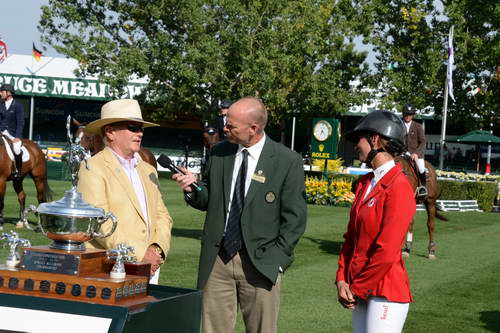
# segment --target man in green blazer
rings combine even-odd
[[[233,332],[239,305],[241,309],[247,332],[276,332],[281,278],[282,274],[291,264],[294,258],[294,249],[306,226],[306,207],[303,165],[301,156],[266,136],[264,130],[267,123],[267,110],[258,98],[246,97],[232,104],[227,115],[227,122],[224,130],[228,139],[213,147],[200,192],[194,189],[195,176],[185,170],[185,174],[174,174],[174,178],[185,192],[186,201],[193,207],[207,212],[203,231],[198,279],[198,288],[204,291],[203,310],[203,332],[208,333]]]

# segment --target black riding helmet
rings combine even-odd
[[[372,112],[360,119],[353,130],[345,134],[345,138],[350,141],[356,143],[358,142],[360,134],[365,134],[375,133],[388,140],[388,146],[386,147],[389,152],[399,154],[405,150],[405,141],[406,131],[405,126],[402,120],[392,112],[384,110],[379,110]],[[372,146],[372,150],[369,154],[367,163],[370,163],[374,157],[378,152],[385,151],[382,149],[375,150]]]
[[[414,115],[416,112],[416,108],[411,104],[405,104],[403,107],[402,112],[403,114]]]
[[[10,84],[2,84],[0,87],[0,91],[7,91],[12,92],[10,93],[14,95],[15,93],[14,87]]]

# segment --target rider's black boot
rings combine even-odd
[[[21,177],[22,167],[22,156],[23,152],[21,150],[20,154],[14,154],[15,158],[15,169],[13,173],[13,177],[14,179],[18,179]]]

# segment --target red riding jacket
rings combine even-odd
[[[370,173],[360,178],[356,192],[355,200],[350,212],[350,219],[338,263],[338,268],[336,276],[337,281],[346,281],[350,286],[350,290],[357,296],[365,300],[370,296],[381,296],[390,301],[407,303],[412,301],[408,276],[401,254],[401,248],[410,223],[416,211],[416,205],[412,188],[406,177],[403,173],[400,165],[396,163],[376,184],[365,199],[364,196],[374,174]]]

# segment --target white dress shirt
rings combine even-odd
[[[242,161],[242,150],[245,149],[248,151],[247,166],[247,170],[245,180],[245,195],[247,194],[249,187],[259,159],[266,139],[266,135],[264,135],[259,142],[252,146],[247,148],[239,144],[238,147],[235,158],[231,183],[230,196],[229,204],[227,212],[226,221],[226,228],[227,225],[235,184]]]
[[[135,154],[133,158],[129,160],[125,159],[120,156],[110,148],[110,149],[116,157],[121,165],[123,170],[129,179],[131,183],[137,198],[140,205],[142,214],[146,219],[148,227],[148,234],[149,232],[149,219],[147,209],[147,202],[146,197],[142,183],[136,169],[138,163],[137,154]]]
[[[365,199],[371,191],[375,186],[378,181],[388,172],[395,166],[395,164],[394,160],[390,160],[377,168],[373,170],[374,176],[367,190],[363,199]]]
[[[404,122],[404,123],[406,127],[406,132],[408,135],[412,121],[408,122]]]
[[[10,107],[13,101],[12,97],[11,99],[10,99],[6,101],[5,102],[5,107],[7,111]]]

